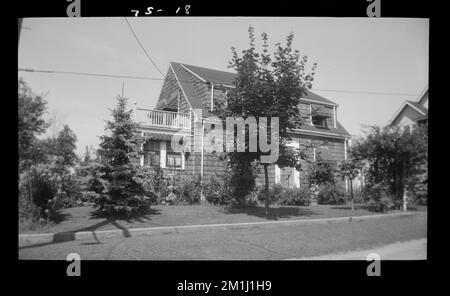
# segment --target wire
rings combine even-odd
[[[153,65],[164,78],[165,78],[165,76],[153,60],[148,53],[140,41],[136,34],[131,25],[125,16],[124,18],[128,26],[136,40],[144,52],[147,57]]]
[[[161,81],[166,79],[160,78],[138,76],[114,75],[108,74],[102,74],[83,72],[60,71],[44,70],[30,69],[22,68],[18,68],[19,71],[40,73],[61,74],[79,75],[100,77],[119,78],[137,79],[146,80],[152,80]],[[323,91],[332,92],[347,93],[362,94],[385,95],[409,96],[418,97],[420,95],[414,94],[399,93],[377,92],[354,91],[346,90],[319,89],[313,89],[313,91]],[[203,83],[205,82],[182,81],[181,79],[180,82],[191,83]]]
[[[99,74],[83,72],[79,72],[61,71],[44,70],[40,70],[28,69],[18,68],[19,71],[28,72],[44,73],[57,74],[64,74],[77,75],[92,76],[101,77],[122,78],[136,79],[155,80],[163,80],[165,79],[157,78],[144,77],[136,76],[131,76],[117,75],[103,74]]]
[[[357,91],[340,90],[324,89],[313,89],[317,91],[336,92],[348,93],[363,94],[384,95],[389,95],[408,96],[413,96],[417,97],[419,95],[414,94],[398,93],[379,92],[375,92]]]

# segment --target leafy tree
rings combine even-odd
[[[72,166],[77,160],[77,156],[75,152],[76,148],[76,144],[77,138],[75,134],[68,125],[64,125],[62,130],[59,133],[57,137],[55,143],[55,155],[62,157],[63,161],[63,165],[67,165]]]
[[[40,96],[36,96],[22,79],[18,79],[18,140],[19,160],[33,160],[34,151],[33,150],[37,144],[36,136],[43,133],[49,125],[44,119],[43,116],[46,110],[46,101]]]
[[[368,163],[368,167],[366,171],[367,186],[381,185],[387,187],[389,194],[398,201],[402,199],[405,186],[412,189],[417,176],[427,172],[428,147],[428,131],[426,126],[414,128],[412,132],[405,132],[397,127],[382,127],[373,126],[368,128],[366,138],[359,139],[353,147],[352,152],[353,157],[363,160]]]
[[[132,118],[132,110],[126,110],[127,99],[119,96],[117,99],[117,105],[112,111],[113,120],[107,122],[106,129],[109,133],[101,137],[99,154],[102,158],[103,169],[104,175],[101,177],[108,182],[106,186],[106,191],[102,191],[95,201],[98,210],[109,213],[125,213],[128,215],[135,213],[145,208],[148,204],[147,199],[144,195],[144,188],[135,179],[136,172],[139,161],[142,138],[137,131],[137,125]]]
[[[63,129],[59,133],[56,137],[50,137],[41,140],[37,140],[36,145],[34,158],[42,162],[48,161],[50,157],[56,156],[60,157],[60,166],[70,166],[74,165],[78,158],[75,152],[77,138],[75,134],[68,125],[64,125]]]
[[[337,169],[335,161],[319,160],[315,162],[311,162],[308,168],[308,177],[309,185],[313,187],[323,185],[330,185],[335,186],[335,174]]]
[[[269,52],[268,37],[266,33],[262,33],[262,52],[258,53],[255,46],[254,28],[250,26],[248,30],[250,43],[248,49],[242,51],[241,57],[232,46],[232,58],[230,65],[238,74],[233,91],[228,94],[227,108],[220,108],[216,113],[220,118],[233,117],[254,117],[260,127],[259,117],[266,117],[271,119],[277,117],[279,121],[279,128],[277,136],[279,140],[279,156],[276,162],[280,167],[300,167],[300,158],[305,157],[304,153],[289,148],[287,144],[291,139],[288,133],[291,129],[300,127],[305,119],[301,115],[298,106],[305,90],[311,88],[316,64],[312,68],[310,73],[306,73],[305,67],[307,63],[307,57],[300,55],[299,51],[292,48],[294,36],[291,32],[286,38],[286,43],[283,47],[280,43],[276,43],[276,49],[272,56]],[[245,152],[233,152],[227,153],[230,162],[240,174],[240,176],[250,176],[243,185],[250,191],[254,185],[254,178],[255,174],[252,169],[252,162],[259,161],[260,156],[268,154],[258,148],[258,152],[249,152],[249,139],[246,135]],[[266,215],[269,215],[269,193],[268,168],[271,163],[262,163],[264,169],[266,198],[265,203]],[[270,122],[266,122],[269,126],[267,130],[268,142],[274,141],[270,137]],[[246,125],[246,134],[249,135],[248,125]],[[258,139],[260,135],[258,127]]]
[[[339,166],[338,171],[338,175],[341,176],[344,181],[347,179],[349,180],[350,190],[351,200],[351,204],[352,212],[354,209],[354,203],[353,186],[352,182],[358,175],[361,170],[362,165],[360,161],[358,159],[354,158],[350,158],[349,160],[342,161]]]

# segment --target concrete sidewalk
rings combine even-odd
[[[427,260],[427,238],[404,242],[399,242],[371,249],[354,251],[343,253],[304,258],[291,258],[287,260],[362,260],[366,260],[368,254],[373,253],[379,254],[382,260]]]
[[[215,229],[219,228],[226,229],[237,227],[255,227],[266,226],[281,224],[287,225],[292,224],[313,224],[334,223],[354,221],[362,221],[372,219],[377,219],[391,217],[397,217],[417,215],[426,215],[426,212],[400,212],[398,213],[368,215],[349,217],[341,217],[314,219],[298,220],[282,220],[257,222],[235,223],[214,224],[194,225],[170,226],[162,227],[135,228],[114,230],[71,232],[32,234],[19,234],[18,240],[19,242],[19,248],[27,246],[57,242],[61,242],[79,240],[107,238],[118,237],[126,237],[155,234],[161,234],[187,232],[194,232],[200,229]]]

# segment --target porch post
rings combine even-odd
[[[141,155],[140,160],[140,166],[143,166],[144,164],[144,155]],[[145,150],[144,149],[144,141],[141,145],[141,151]],[[144,132],[141,132],[141,136],[144,137]]]
[[[162,168],[166,168],[166,142],[164,141],[160,141],[160,165]]]

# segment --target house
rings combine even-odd
[[[428,122],[428,87],[426,87],[418,97],[417,101],[411,101],[407,100],[403,103],[398,111],[394,114],[393,118],[389,121],[388,126],[400,126],[403,130],[407,130],[411,131],[415,126],[425,124]]]
[[[154,109],[144,109],[135,107],[135,117],[139,124],[139,130],[147,140],[143,146],[144,154],[141,160],[141,165],[148,165],[155,162],[160,164],[165,169],[171,171],[181,170],[185,173],[199,175],[205,182],[213,178],[220,179],[225,171],[225,165],[214,152],[208,152],[203,149],[178,152],[171,148],[171,139],[175,136],[183,136],[190,140],[190,146],[204,147],[205,135],[205,126],[212,122],[210,118],[211,112],[220,102],[226,105],[227,93],[234,88],[233,82],[237,76],[235,73],[220,71],[181,63],[171,62],[158,100]],[[347,145],[350,135],[339,122],[337,117],[339,105],[312,92],[308,91],[301,101],[299,107],[301,112],[307,119],[308,123],[301,128],[291,131],[292,146],[298,148],[304,145],[309,147],[308,154],[311,160],[324,159],[339,161],[346,159],[347,155]],[[271,188],[276,182],[288,187],[297,187],[308,186],[306,171],[298,171],[293,168],[281,168],[272,164],[269,168],[269,179]],[[264,184],[264,177],[263,172],[257,179],[258,186]]]

